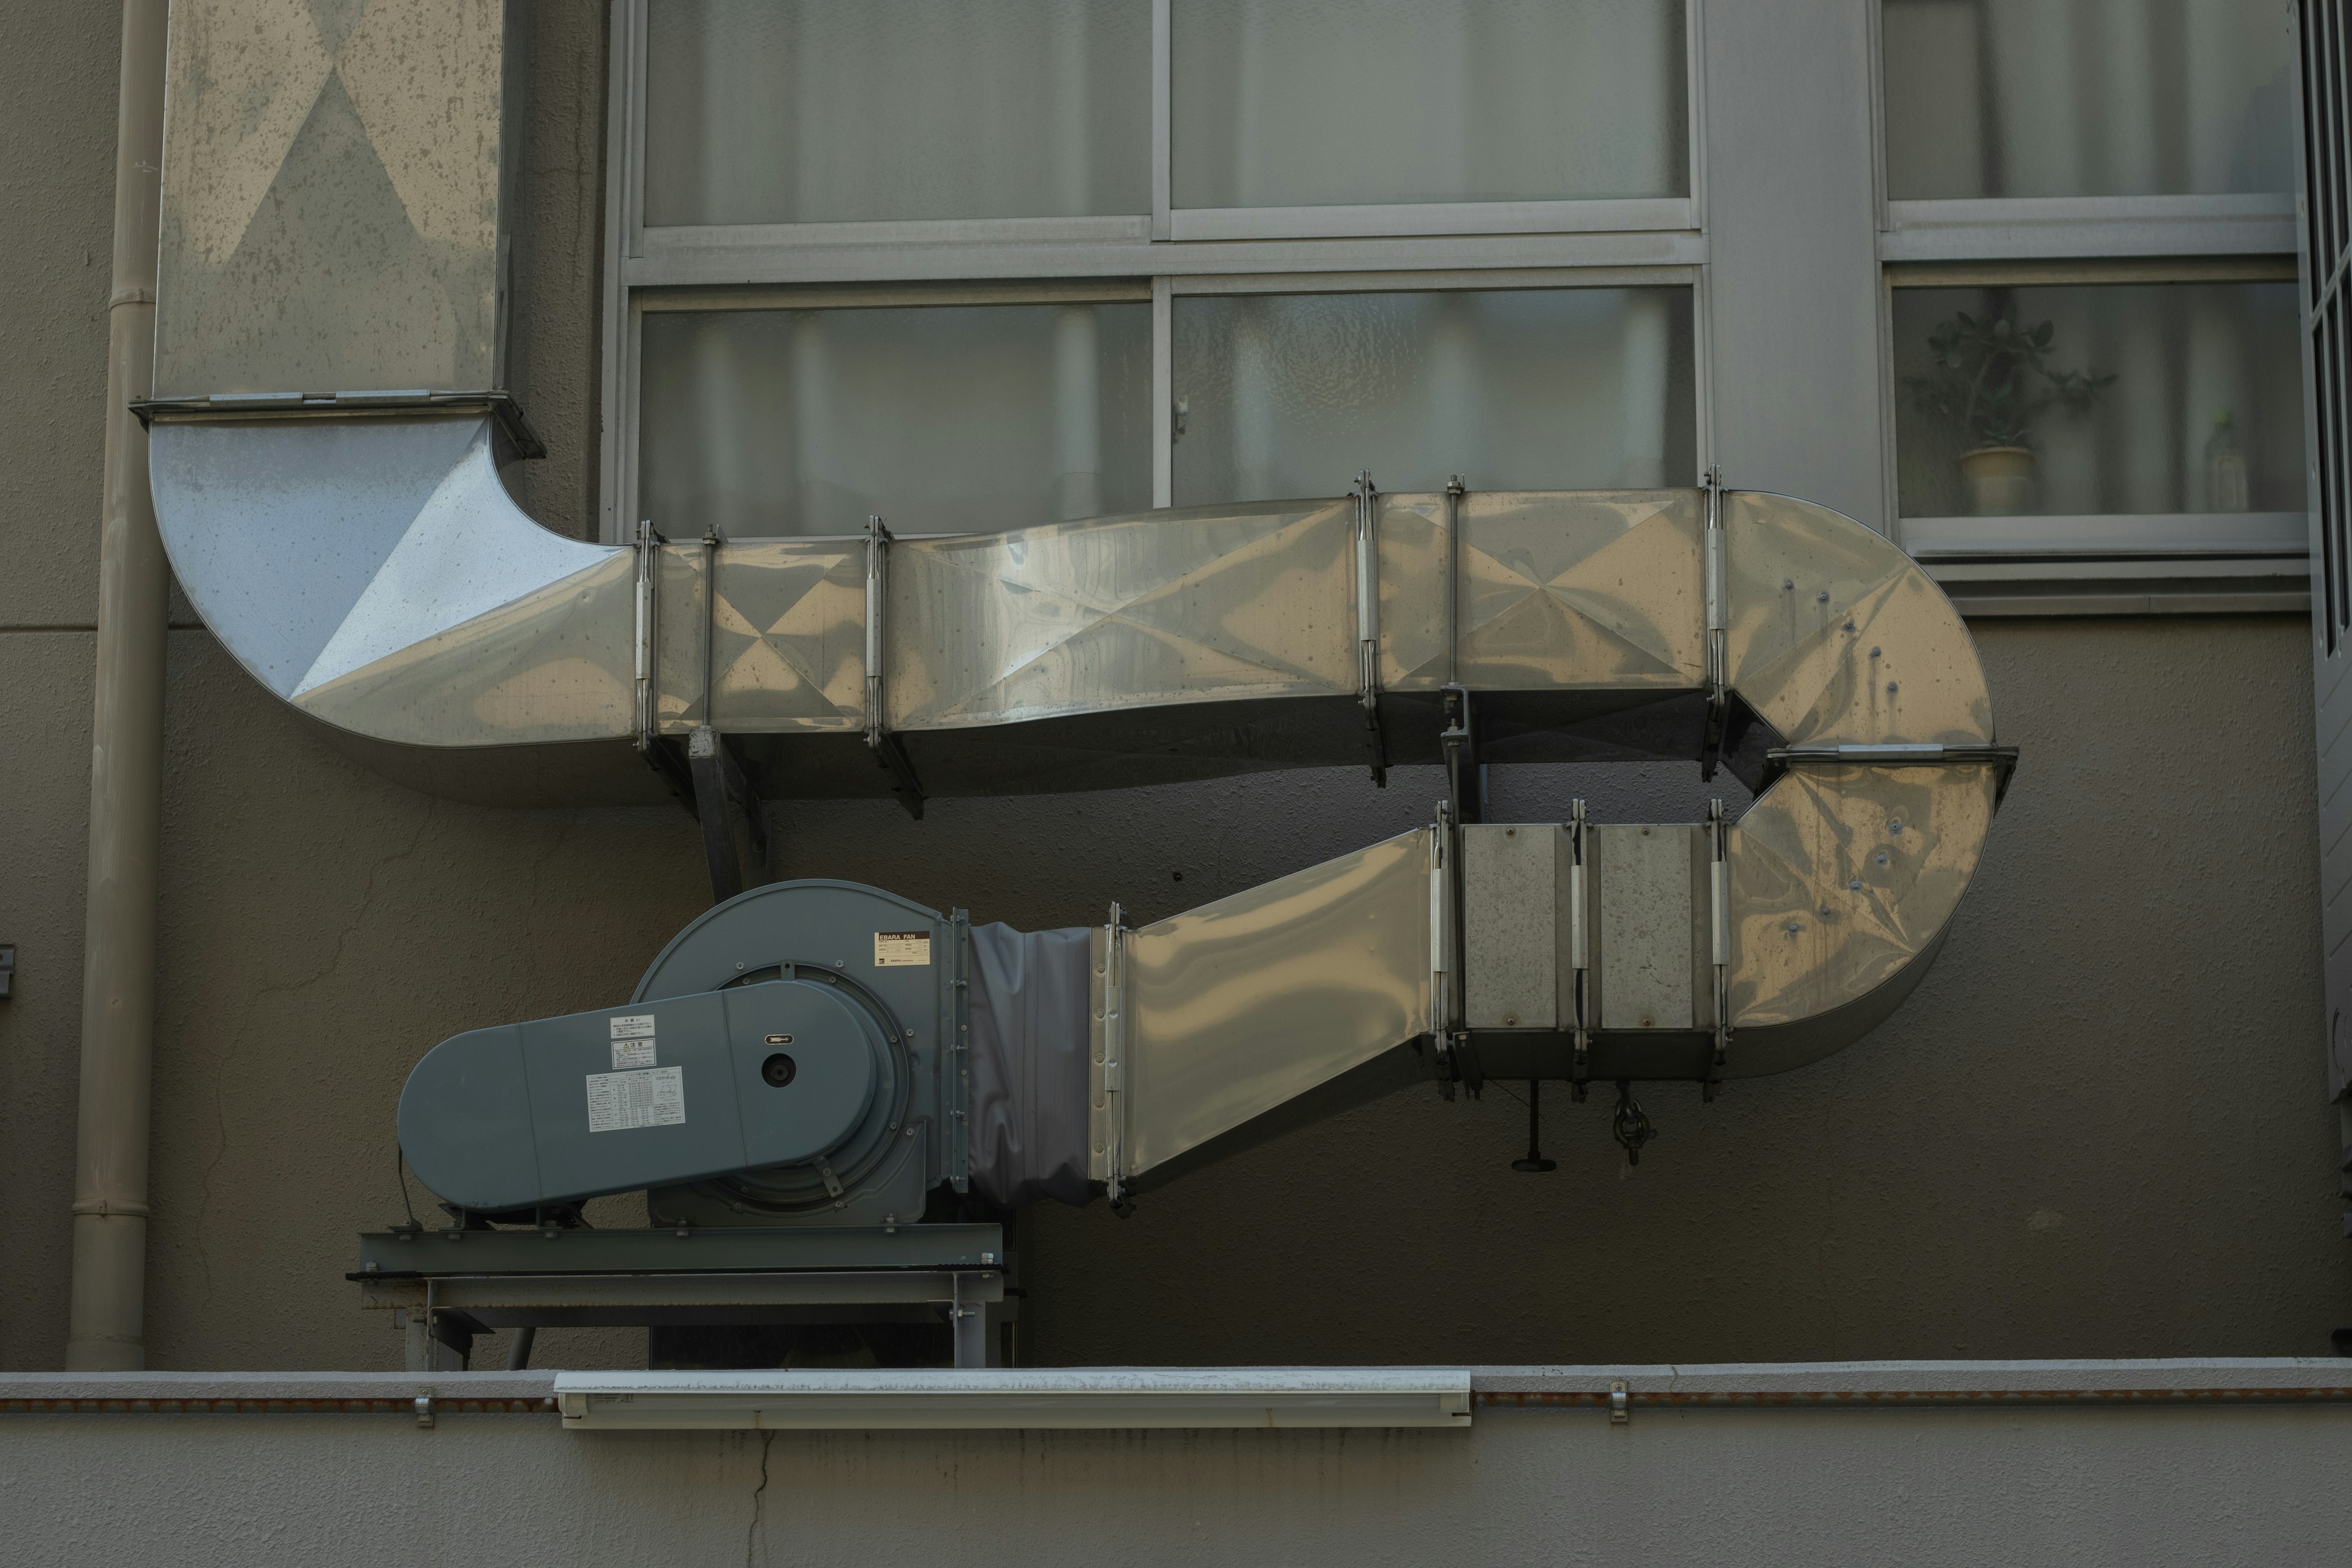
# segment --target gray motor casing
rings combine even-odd
[[[897,1114],[891,1045],[877,1023],[830,985],[797,981],[707,993],[475,1031],[445,1041],[418,1064],[403,1093],[399,1126],[404,1157],[433,1191],[464,1209],[497,1213],[671,1180],[827,1158],[876,1120]]]
[[[942,1184],[1001,1209],[1041,1199],[1087,1202],[1088,931],[980,928],[869,886],[811,880],[765,885],[705,912],[664,948],[624,1006],[467,1032],[440,1044],[417,1065],[402,1094],[399,1124],[403,1152],[425,1185],[459,1209],[493,1214],[526,1211],[643,1187],[656,1225],[914,1224]]]

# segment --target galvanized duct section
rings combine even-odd
[[[1789,498],[1727,491],[1721,508],[1723,678],[1709,680],[1706,490],[1467,494],[1381,497],[1365,527],[1353,499],[1157,511],[985,535],[599,547],[551,536],[515,508],[496,478],[494,422],[457,419],[158,422],[154,489],[174,564],[200,612],[250,671],[303,713],[389,749],[514,754],[518,773],[541,774],[552,744],[605,762],[709,726],[738,742],[764,793],[776,797],[879,793],[899,784],[938,796],[1108,787],[1271,767],[1438,761],[1447,666],[1478,700],[1476,748],[1487,762],[1696,759],[1709,749],[1712,699],[1721,758],[1755,788],[1773,772],[1772,747],[1990,743],[1990,709],[1967,632],[1934,584],[1889,542],[1842,516]],[[1447,658],[1448,580],[1454,584],[1456,639]]]
[[[725,739],[762,795],[963,795],[1106,787],[1305,764],[1434,762],[1691,758],[1731,767],[1760,797],[1740,822],[1641,836],[1576,823],[1549,871],[1500,854],[1492,872],[1523,886],[1495,909],[1551,909],[1553,964],[1549,1014],[1522,999],[1488,1021],[1438,935],[1483,916],[1473,837],[1439,826],[1106,943],[1104,983],[1135,1000],[1104,1048],[1102,1097],[1131,1096],[1125,1172],[1158,1167],[1426,1034],[1514,1077],[1565,1037],[1585,1075],[1707,1077],[1789,1068],[1866,1029],[1917,979],[1973,870],[1998,794],[1990,704],[1968,633],[1933,583],[1885,538],[1822,508],[1780,496],[1711,490],[1380,495],[1167,510],[982,535],[894,539],[878,521],[865,537],[591,545],[549,534],[511,504],[497,468],[534,444],[503,388],[511,26],[499,0],[389,0],[339,9],[284,0],[183,0],[173,9],[151,472],[160,528],[181,583],[224,646],[274,692],[389,770],[430,788],[515,801],[610,798],[616,781],[650,782],[635,753]],[[1636,949],[1691,974],[1686,992],[1606,967]],[[1232,1088],[1223,1063],[1280,1047],[1295,1066]],[[1496,927],[1476,946],[1491,955],[1517,939]],[[697,521],[655,520],[682,540]]]
[[[1095,932],[1089,1172],[1117,1194],[1418,1079],[1716,1081],[1782,1072],[1833,1053],[1883,1022],[1926,974],[1973,875],[1995,806],[2004,760],[1962,751],[1937,757],[1923,750],[1916,760],[1798,764],[1734,825],[1436,824],[1138,931],[1109,923]]]

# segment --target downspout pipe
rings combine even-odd
[[[168,0],[124,0],[121,23],[114,226],[96,652],[83,1005],[68,1371],[138,1370],[145,1366],[143,1316],[165,672],[168,572],[150,489],[147,433],[129,407],[152,393]]]

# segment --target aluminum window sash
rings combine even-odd
[[[2132,259],[1931,263],[1888,267],[1885,276],[1893,289],[2045,285],[2054,286],[2246,282],[2294,282],[2298,274],[2291,256],[2262,256]]]
[[[1178,209],[1171,214],[1171,238],[1179,241],[1409,237],[1412,236],[1685,231],[1696,229],[1695,204],[1687,197]]]
[[[1879,245],[1881,259],[1891,262],[2061,257],[2292,254],[2295,247],[2295,198],[2290,193],[2243,195],[1890,201]]]
[[[1150,220],[1147,215],[1036,217],[923,219],[751,225],[668,226],[640,228],[640,243],[632,254],[648,257],[707,250],[796,249],[813,247],[878,247],[1084,242],[1143,242],[1150,238]]]
[[[643,254],[648,36],[647,0],[615,0],[614,49],[615,91],[611,102],[620,109],[613,132],[622,161],[622,202],[618,226],[626,256]]]
[[[2305,511],[1995,517],[1906,517],[1902,521],[1906,551],[1921,562],[1983,560],[1990,558],[2050,560],[2124,557],[2206,558],[2304,557],[2308,552],[2308,521]]]
[[[642,248],[646,0],[613,0],[609,12],[604,298],[602,323],[602,439],[599,444],[598,535],[604,543],[619,544],[633,539],[635,522],[639,322],[631,303],[627,276],[630,258]]]
[[[644,313],[705,312],[709,311],[898,308],[1097,303],[1142,303],[1152,298],[1149,279],[1014,281],[979,284],[926,283],[805,287],[780,286],[694,289],[639,289],[631,296],[635,309]]]
[[[622,354],[618,364],[607,363],[606,374],[618,379],[620,423],[607,428],[617,435],[612,466],[615,479],[613,495],[617,510],[611,508],[615,533],[607,542],[624,542],[634,538],[635,523],[641,516],[639,491],[639,451],[641,420],[643,310],[637,299],[629,297],[621,314],[620,344]]]
[[[1690,205],[1690,227],[1703,231],[1706,226],[1706,200],[1705,146],[1706,127],[1703,30],[1706,7],[1699,0],[1685,0],[1685,132],[1687,140],[1686,183]]]
[[[1403,269],[1699,266],[1708,258],[1704,237],[1686,231],[1657,230],[1575,234],[1500,235],[1206,242],[1176,246],[1139,240],[917,245],[730,246],[666,242],[646,256],[624,258],[622,282],[630,289],[758,284],[1174,276],[1192,277],[1242,273],[1310,273]]]
[[[1426,270],[1374,270],[1322,274],[1271,273],[1166,279],[1167,290],[1177,296],[1471,290],[1544,289],[1647,286],[1691,286],[1699,277],[1699,268],[1689,267],[1652,267],[1648,268],[1447,268]]]
[[[1172,344],[1172,298],[1170,279],[1161,277],[1151,281],[1151,358],[1153,497],[1152,505],[1156,510],[1172,506],[1174,419]]]
[[[1151,34],[1151,140],[1150,143],[1152,205],[1148,237],[1162,242],[1171,238],[1172,139],[1171,134],[1172,90],[1171,0],[1152,0]]]

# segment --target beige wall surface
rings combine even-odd
[[[1663,1134],[1633,1171],[1607,1138],[1608,1100],[1546,1100],[1552,1175],[1513,1173],[1525,1112],[1500,1089],[1451,1104],[1419,1088],[1151,1193],[1133,1218],[1048,1207],[1020,1219],[1027,1356],[1042,1362],[1660,1361],[2315,1353],[2352,1314],[2352,1248],[2337,1237],[2334,1129],[2321,1068],[2307,633],[2292,618],[1979,622],[2002,731],[2026,756],[1974,890],[1936,971],[1888,1026],[1836,1058],[1786,1078],[1735,1085],[1710,1108],[1686,1085],[1643,1097]],[[394,1367],[401,1342],[344,1282],[356,1232],[399,1217],[392,1110],[408,1066],[457,1030],[614,1002],[707,894],[693,825],[677,809],[502,811],[432,800],[371,775],[324,743],[189,625],[173,637],[149,1310],[155,1367]],[[0,1022],[0,1369],[56,1367],[63,1357],[116,39],[111,8],[15,5],[0,57],[0,190],[12,214],[0,328],[15,374],[0,382],[0,939],[20,949],[18,989]],[[787,874],[856,878],[1022,927],[1093,922],[1113,897],[1147,921],[1297,869],[1427,819],[1436,776],[1401,769],[1386,792],[1345,770],[1076,797],[938,802],[920,824],[882,802],[780,805]],[[520,497],[552,527],[587,526],[594,461],[600,6],[540,6],[519,278],[518,386],[555,455],[514,477]],[[1496,775],[1499,815],[1549,820],[1580,792],[1602,820],[1690,819],[1706,797],[1693,769],[1525,769]],[[543,1335],[541,1363],[611,1365],[643,1354],[641,1335]]]

